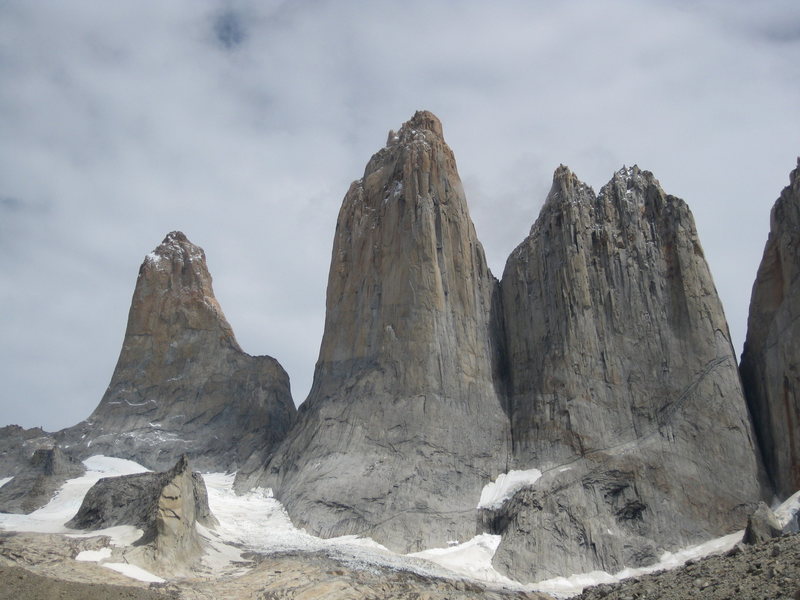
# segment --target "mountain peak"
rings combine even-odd
[[[151,468],[165,468],[186,451],[201,468],[226,469],[238,465],[257,447],[269,447],[283,436],[294,418],[294,408],[289,391],[288,377],[277,361],[267,356],[253,357],[242,351],[214,293],[204,251],[179,231],[173,231],[143,260],[133,295],[123,346],[110,384],[102,400],[87,422],[89,432],[77,426],[80,443],[91,444],[91,451],[134,458]]]
[[[182,231],[173,231],[168,233],[162,242],[151,252],[145,258],[142,268],[154,267],[158,270],[163,270],[167,268],[164,259],[175,265],[175,263],[180,264],[197,262],[200,270],[207,272],[205,264],[206,258],[202,248],[192,243]]]
[[[440,120],[432,112],[421,110],[415,113],[409,120],[402,125],[399,131],[390,130],[387,141],[387,147],[399,143],[405,144],[419,140],[430,142],[435,139],[439,141],[444,142],[442,125]]]

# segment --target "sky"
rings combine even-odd
[[[180,230],[205,250],[218,299],[245,352],[275,356],[289,373],[298,405],[309,391],[324,323],[325,290],[335,224],[343,196],[388,135],[421,108],[437,113],[458,163],[472,217],[494,274],[500,277],[508,254],[524,239],[537,216],[558,165],[564,163],[597,191],[624,164],[653,171],[667,193],[682,197],[691,207],[738,353],[744,340],[750,292],[769,228],[769,213],[800,153],[800,4],[796,0],[592,1],[319,0],[114,0],[0,0],[0,382],[0,422],[56,430],[87,418],[102,397],[118,357],[139,264],[170,230]]]

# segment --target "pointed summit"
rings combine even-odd
[[[126,339],[133,336],[145,336],[151,362],[167,362],[166,356],[182,337],[188,342],[188,336],[195,335],[190,331],[202,331],[211,343],[241,350],[229,325],[213,293],[211,276],[208,270],[204,251],[189,241],[185,234],[179,231],[173,231],[146,257],[140,268],[129,317]],[[175,366],[176,374],[180,367],[172,358],[168,363]]]
[[[776,494],[783,499],[800,489],[800,384],[800,157],[797,166],[790,175],[790,182],[772,208],[770,232],[752,291],[747,335],[741,362],[741,372],[746,395],[758,436],[766,467]]]
[[[444,544],[449,540],[471,538],[475,532],[474,511],[483,485],[507,463],[508,424],[495,375],[499,367],[501,330],[498,306],[498,284],[490,272],[470,218],[452,151],[443,140],[440,122],[429,112],[417,112],[368,163],[362,179],[353,183],[345,196],[338,218],[328,283],[326,323],[312,389],[301,409],[299,422],[269,464],[249,477],[240,474],[238,486],[270,485],[296,523],[320,535],[360,534],[405,552]]]
[[[182,232],[170,232],[154,251],[147,255],[140,268],[129,314],[123,346],[110,384],[101,402],[87,421],[61,433],[83,447],[85,455],[103,453],[133,459],[156,470],[172,465],[182,453],[188,453],[199,468],[223,470],[237,468],[255,448],[271,447],[282,438],[293,420],[295,409],[290,395],[288,377],[277,361],[268,356],[252,357],[241,350],[214,294],[203,250],[190,242]]]

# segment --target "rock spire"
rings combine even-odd
[[[782,192],[772,209],[770,232],[752,292],[747,335],[741,362],[742,380],[767,470],[776,493],[783,499],[800,489],[800,157],[797,168],[790,174],[790,183]]]
[[[396,550],[410,551],[471,538],[475,532],[475,508],[482,486],[506,466],[509,430],[498,382],[502,350],[498,283],[489,270],[469,216],[453,153],[443,139],[441,123],[432,113],[417,112],[369,161],[362,178],[350,185],[338,217],[328,284],[326,323],[312,389],[301,409],[298,425],[264,468],[238,478],[239,488],[256,484],[272,486],[296,523],[320,535],[358,534],[368,536]]]
[[[621,169],[597,195],[564,166],[556,170],[551,191],[529,236],[509,257],[502,280],[510,379],[509,392],[514,456],[518,468],[538,468],[544,476],[498,511],[483,515],[493,531],[504,535],[494,563],[511,576],[526,580],[597,569],[609,571],[653,562],[663,551],[740,529],[760,496],[757,454],[724,314],[706,263],[690,211],[682,200],[666,194],[651,173],[635,167]]]
[[[58,435],[81,446],[84,455],[101,453],[133,459],[150,468],[163,469],[173,465],[181,454],[188,453],[197,468],[219,470],[234,469],[256,449],[270,448],[283,437],[293,421],[295,410],[290,394],[288,376],[276,360],[267,356],[250,356],[241,350],[214,294],[203,250],[190,242],[183,233],[176,231],[167,235],[164,241],[142,262],[134,292],[122,349],[110,384],[99,405],[86,421]]]

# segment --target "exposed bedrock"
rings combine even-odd
[[[184,454],[170,470],[163,472],[150,472],[100,479],[87,493],[78,512],[66,525],[71,528],[95,530],[122,525],[130,525],[142,530],[142,535],[134,544],[134,548],[125,551],[126,557],[157,572],[173,575],[185,571],[201,557],[204,543],[196,529],[196,523],[214,528],[217,523],[209,508],[206,487],[201,475],[191,470],[187,458]]]
[[[517,579],[528,580],[596,569],[610,570],[652,562],[663,551],[741,529],[762,493],[758,457],[723,311],[701,248],[691,213],[683,200],[665,194],[652,174],[634,167],[620,170],[597,195],[564,166],[556,170],[552,189],[529,236],[509,257],[502,280],[510,380],[509,391],[514,457],[518,469],[535,467],[546,473],[532,488],[519,493],[500,510],[480,517],[504,538],[494,558],[495,566]]]
[[[167,469],[185,452],[197,468],[204,470],[236,469],[253,451],[270,449],[287,433],[296,413],[290,394],[288,376],[278,362],[269,356],[250,356],[241,350],[214,294],[204,252],[179,232],[172,232],[146,257],[140,269],[132,301],[123,346],[109,386],[97,408],[87,420],[56,435],[83,455],[104,454],[131,459],[153,469]]]
[[[783,499],[800,489],[800,158],[798,166],[790,175],[790,183],[782,192],[772,209],[770,233],[752,291],[747,335],[741,362],[741,373],[744,387],[765,464],[776,494]]]
[[[0,488],[0,512],[28,514],[46,505],[63,483],[69,479],[79,477],[85,473],[85,466],[80,462],[62,451],[58,446],[48,448],[42,448],[35,450],[27,465],[20,469],[11,480]]]
[[[0,478],[13,476],[20,470],[28,467],[33,454],[37,449],[50,447],[54,445],[53,434],[46,432],[39,427],[33,428],[24,428],[18,425],[8,425],[0,428]]]
[[[417,112],[370,160],[361,179],[353,183],[345,197],[338,217],[327,291],[326,322],[312,390],[300,410],[298,424],[267,464],[237,477],[237,488],[259,485],[272,486],[295,523],[321,536],[356,534],[370,536],[395,550],[410,551],[470,538],[475,534],[475,508],[482,486],[507,466],[509,423],[503,407],[500,375],[502,331],[498,282],[490,272],[470,218],[453,154],[443,139],[440,121],[429,112]]]

